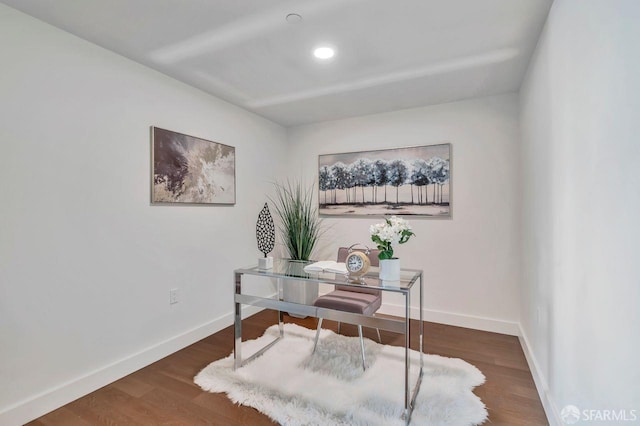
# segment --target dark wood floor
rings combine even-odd
[[[180,425],[201,424],[224,425],[262,425],[273,424],[270,419],[253,409],[231,403],[224,394],[205,393],[193,383],[193,377],[210,362],[228,356],[233,346],[233,328],[229,327],[134,373],[33,421],[28,425],[148,425],[163,424]],[[519,342],[516,337],[425,322],[425,349],[428,353],[460,358],[478,367],[486,377],[486,383],[474,391],[488,407],[489,415],[488,425],[548,425],[547,421]],[[243,321],[243,336],[245,340],[259,337],[267,327],[277,321],[274,311],[264,311]],[[404,346],[403,336],[381,331],[383,343]],[[315,318],[300,320],[286,316],[284,320],[312,328],[316,326]],[[357,335],[356,326],[343,325],[342,334]],[[365,336],[375,340],[375,330],[365,328]],[[324,326],[336,329],[336,323],[326,320]],[[412,336],[412,346],[417,349],[418,339]]]

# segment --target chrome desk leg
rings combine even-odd
[[[318,324],[316,333],[314,345],[312,354],[313,352],[314,354],[318,343],[320,333],[323,319],[321,318],[318,319]]]
[[[250,362],[261,355],[283,338],[283,315],[281,311],[278,311],[279,325],[279,335],[271,342],[245,359],[242,356],[242,327],[241,304],[234,300],[235,311],[234,316],[234,361],[233,368],[235,370]],[[242,273],[235,273],[235,295],[242,295],[241,287]],[[281,285],[279,278],[277,285],[279,291],[280,289]],[[279,292],[277,297],[279,300],[283,300]]]
[[[241,308],[241,304],[234,301],[235,308],[234,319],[234,370],[241,367],[242,361],[241,351],[242,341],[242,327]],[[241,285],[242,275],[239,273],[235,273],[235,295],[241,294]]]
[[[367,370],[366,369],[365,352],[363,336],[362,326],[358,324],[358,329],[360,341],[362,358],[362,364],[363,370]]]
[[[410,293],[408,290],[405,294],[405,405],[405,420],[408,424],[410,420],[410,401],[409,378],[410,361],[409,360],[410,334],[410,319],[409,315],[410,311]]]
[[[407,424],[409,424],[411,417],[412,412],[415,406],[415,402],[420,389],[423,377],[424,371],[423,373],[424,362],[423,358],[424,354],[424,350],[423,346],[424,342],[424,335],[423,312],[423,275],[421,272],[420,277],[420,291],[419,295],[420,297],[419,306],[420,310],[419,315],[419,350],[420,362],[418,376],[413,392],[410,402],[410,406],[409,415],[406,420]]]
[[[279,310],[278,311],[278,322],[279,334],[280,338],[284,338],[284,333],[283,312]],[[278,300],[282,301],[284,300],[283,293],[282,279],[278,277],[277,282],[277,296]]]
[[[419,336],[420,342],[420,364],[421,374],[424,364],[423,360],[424,346],[423,340],[424,338],[424,333],[423,310],[423,275],[421,272],[420,277],[420,286],[419,290],[420,300],[419,304],[420,308],[419,315],[420,323],[419,328],[420,326],[420,338]]]

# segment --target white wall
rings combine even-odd
[[[0,197],[0,424],[18,424],[111,381],[231,323],[233,268],[256,262],[255,221],[273,181],[282,174],[286,152],[286,131],[281,127],[0,4]],[[236,146],[237,203],[234,207],[150,206],[150,125],[161,127]],[[169,288],[180,287],[182,302],[169,306]]]
[[[403,266],[425,270],[425,297],[426,319],[453,324],[516,334],[519,315],[518,273],[519,267],[517,169],[519,132],[516,94],[492,97],[303,126],[289,129],[290,161],[299,163],[299,172],[309,182],[317,181],[318,154],[325,154],[452,142],[452,178],[453,216],[452,220],[409,218],[417,236],[395,250]],[[338,246],[359,242],[372,244],[368,233],[369,225],[380,221],[381,217],[341,218],[328,217],[325,221],[330,228],[321,256],[328,258],[334,256]],[[398,313],[399,299],[386,297],[382,311]],[[418,306],[417,296],[413,296],[413,305]]]
[[[637,259],[640,248],[640,172],[640,119],[640,3],[635,0],[555,0],[521,92],[523,265],[522,325],[543,393],[543,399],[555,423],[564,405],[573,404],[580,409],[621,410],[635,410],[640,422],[640,369],[638,362],[640,347],[640,264]]]

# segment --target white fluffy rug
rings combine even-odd
[[[213,392],[226,392],[232,401],[253,407],[283,425],[403,425],[404,348],[384,345],[365,339],[367,370],[362,371],[359,339],[335,334],[323,329],[316,353],[312,355],[314,331],[292,324],[285,324],[285,338],[252,362],[233,372],[233,355],[210,364],[195,377],[195,383],[205,390]],[[472,392],[473,388],[484,383],[485,377],[477,368],[459,359],[430,355],[425,355],[424,377],[412,417],[412,425],[474,425],[483,423],[487,417],[485,406]],[[271,326],[261,338],[243,343],[243,355],[249,356],[277,336],[277,326]],[[418,374],[419,354],[411,350],[411,389]]]

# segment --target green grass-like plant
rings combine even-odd
[[[275,183],[276,193],[275,198],[271,200],[280,219],[279,228],[283,242],[289,255],[292,260],[309,260],[321,234],[321,226],[322,220],[319,218],[316,205],[313,201],[313,186],[305,189],[300,182],[287,181],[286,184],[280,183]]]

